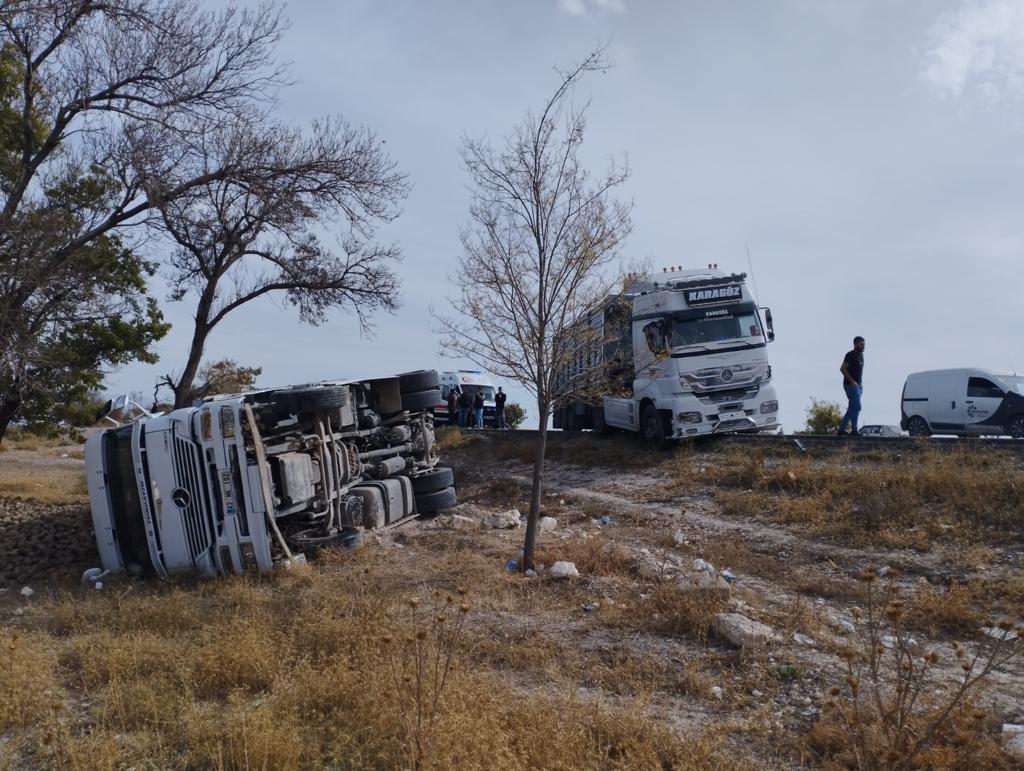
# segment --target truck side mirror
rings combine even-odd
[[[767,340],[770,342],[774,341],[775,337],[772,314],[770,308],[764,308],[765,314],[765,319],[767,335]]]

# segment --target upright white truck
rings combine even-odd
[[[161,576],[188,571],[207,576],[250,570],[268,571],[277,563],[302,560],[305,554],[329,546],[352,546],[360,540],[362,531],[397,524],[407,517],[450,507],[457,502],[451,469],[438,466],[431,409],[439,400],[438,375],[433,371],[416,371],[397,376],[356,381],[336,381],[212,397],[198,405],[140,419],[92,435],[85,445],[85,461],[92,514],[103,570],[142,576]]]
[[[710,264],[707,269],[687,270],[672,268],[637,281],[627,292],[612,296],[577,328],[576,338],[585,342],[567,346],[571,352],[558,375],[579,396],[555,410],[553,426],[567,430],[618,428],[641,433],[647,441],[662,447],[675,440],[711,434],[777,431],[779,406],[766,349],[774,337],[770,309],[758,307],[749,290],[745,274],[726,274]]]

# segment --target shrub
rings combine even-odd
[[[526,409],[517,403],[513,402],[506,404],[504,412],[506,424],[509,429],[517,429],[523,422],[527,415]]]
[[[817,399],[812,397],[810,406],[806,409],[806,417],[805,432],[811,434],[828,434],[836,431],[842,419],[843,411],[838,403]]]

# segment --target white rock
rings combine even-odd
[[[839,626],[846,631],[851,633],[856,631],[856,627],[851,622],[841,618],[838,622]]]
[[[552,578],[579,578],[579,573],[574,563],[569,561],[556,561],[551,567],[549,573]]]
[[[743,648],[755,646],[778,639],[777,633],[770,627],[738,613],[721,613],[714,616],[713,627],[717,636],[737,647]]]
[[[1016,724],[1003,724],[1002,729],[1002,734],[1006,738],[1005,747],[1007,752],[1019,758],[1024,758],[1024,725]]]
[[[648,555],[643,555],[633,563],[633,568],[638,575],[649,580],[662,581],[667,579],[674,575],[675,571],[674,566],[659,561],[653,557]]]
[[[493,529],[515,529],[520,527],[520,513],[517,508],[502,512],[493,512],[486,515],[483,519],[482,523],[484,528]]]
[[[760,698],[764,695],[763,694],[760,690],[754,689],[751,693],[752,697],[756,698]]]
[[[443,526],[448,529],[457,530],[480,530],[480,522],[476,519],[456,514],[452,514],[443,520]]]
[[[983,632],[987,635],[998,640],[1003,640],[1003,641],[1015,639],[1018,635],[1015,629],[1004,630],[997,627],[983,627]]]
[[[687,539],[686,534],[681,528],[673,533],[673,541],[678,547],[686,543],[687,543]]]
[[[700,589],[709,590],[716,590],[725,596],[727,596],[731,593],[730,584],[724,579],[712,573],[706,571],[702,571],[691,575],[680,578],[677,584],[678,588],[683,592],[692,591]]]
[[[713,565],[700,558],[696,558],[698,559],[694,559],[692,564],[694,569],[699,572],[706,571],[711,573],[715,573]]]
[[[722,688],[716,685],[711,688],[710,690],[713,697],[718,700],[722,700],[724,696],[724,692]]]
[[[556,518],[548,516],[543,516],[538,522],[539,532],[545,532],[552,531],[557,527],[558,523]]]
[[[28,598],[34,594],[34,590],[29,586],[25,585],[20,591],[21,596]]]
[[[817,644],[814,639],[804,634],[800,633],[795,633],[793,636],[795,642],[808,646],[813,647]]]
[[[559,505],[561,506],[565,506],[566,505],[566,501],[564,499],[560,499],[559,501]]]
[[[524,573],[525,578],[536,578],[538,574],[535,570],[531,569],[527,569]]]
[[[103,589],[104,585],[102,581],[96,581],[94,584],[94,590],[99,591]]]

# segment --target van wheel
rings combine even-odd
[[[908,433],[914,437],[927,437],[931,436],[931,432],[926,420],[919,416],[913,416],[908,423]]]
[[[658,409],[652,404],[647,404],[644,409],[642,416],[643,420],[641,430],[644,441],[656,449],[667,449],[670,445],[670,437],[663,417]]]
[[[1010,420],[1007,426],[1007,432],[1013,439],[1020,439],[1024,438],[1024,415],[1018,415]]]

